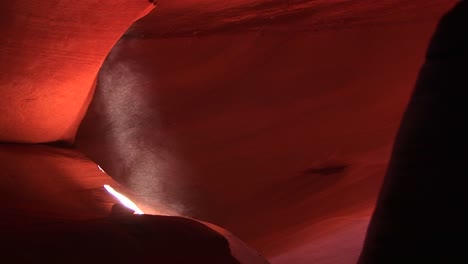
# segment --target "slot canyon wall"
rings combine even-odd
[[[139,254],[138,260],[192,261],[196,263],[266,263],[266,259],[272,263],[357,263],[370,219],[389,161],[394,140],[422,64],[431,37],[439,20],[457,1],[388,0],[330,1],[270,1],[266,0],[198,1],[192,0],[147,2],[122,0],[110,2],[57,0],[53,1],[3,1],[0,5],[3,39],[0,43],[1,60],[0,87],[0,164],[2,171],[1,196],[7,205],[2,216],[2,238],[14,256],[27,262],[34,262],[33,256],[22,256],[18,248],[42,248],[33,241],[60,248],[64,252],[58,259],[73,255],[74,243],[86,246],[81,260],[103,251],[116,253],[101,256],[102,260],[124,263]],[[116,224],[109,215],[115,201],[105,193],[102,184],[110,184],[130,197],[152,215],[137,221],[153,238],[134,231],[123,215]],[[367,241],[368,263],[377,263],[369,241],[380,242],[376,236]],[[68,241],[76,232],[86,234],[61,247],[59,241]],[[47,260],[54,252],[36,253]],[[167,242],[164,236],[177,238],[162,250]],[[188,252],[178,260],[176,251]],[[167,255],[154,253],[154,248],[164,251]],[[106,174],[97,169],[97,163],[105,170]]]

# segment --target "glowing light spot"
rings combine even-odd
[[[133,202],[128,198],[122,194],[114,190],[112,187],[108,185],[104,185],[104,187],[107,191],[121,202],[121,204],[135,212],[134,214],[144,214],[144,212]]]
[[[106,172],[98,165],[98,167],[97,165],[98,169],[104,173]]]

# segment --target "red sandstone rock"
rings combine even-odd
[[[147,0],[127,0],[105,1],[96,0],[76,1],[69,0],[49,1],[2,0],[0,4],[0,30],[2,37],[0,44],[0,142],[22,142],[33,143],[53,141],[71,141],[92,97],[92,84],[105,57],[116,42],[135,20],[148,12],[152,6]]]
[[[126,185],[152,213],[191,216],[225,227],[262,253],[273,263],[353,263],[359,254],[364,234],[387,163],[393,139],[413,86],[430,36],[438,19],[456,1],[262,1],[246,0],[224,1],[184,1],[158,1],[158,8],[134,25],[114,48],[102,70],[94,101],[78,135],[78,147],[97,162],[112,176]],[[92,83],[107,53],[134,20],[151,7],[147,1],[4,1],[0,4],[2,40],[0,44],[0,141],[34,143],[56,141],[72,141],[93,94]],[[41,147],[2,146],[0,153],[0,167],[3,177],[0,186],[8,214],[2,214],[3,231],[9,227],[5,223],[25,220],[24,215],[45,217],[47,223],[57,217],[72,220],[105,218],[114,202],[100,189],[103,183],[116,183],[96,169],[96,165],[78,153]],[[231,239],[231,248],[241,248],[235,257],[245,263],[262,262],[250,249],[217,227],[211,227]]]

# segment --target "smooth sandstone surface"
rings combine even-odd
[[[85,262],[124,263],[136,262],[143,263],[242,263],[263,264],[267,262],[253,250],[228,231],[215,225],[177,216],[174,212],[167,216],[167,212],[157,211],[146,205],[142,197],[120,185],[99,169],[97,165],[78,151],[41,145],[0,144],[0,166],[2,173],[0,192],[3,213],[0,218],[1,259],[7,263],[81,263]],[[147,214],[143,216],[131,215],[127,216],[111,215],[111,207],[119,202],[102,188],[106,183],[135,202]]]
[[[182,214],[214,223],[228,229],[266,256],[273,263],[355,263],[359,255],[369,219],[387,166],[394,138],[417,77],[430,38],[441,15],[454,5],[455,1],[296,1],[287,3],[278,1],[235,1],[223,3],[211,1],[202,4],[192,1],[173,3],[161,1],[155,11],[133,25],[114,48],[101,69],[95,95],[77,136],[77,147],[103,166],[114,178],[136,192],[150,195],[152,199]]]
[[[105,57],[116,42],[134,21],[147,13],[154,7],[147,0],[121,0],[111,1],[89,0],[83,1],[61,0],[48,1],[2,0],[0,4],[0,30],[2,37],[0,44],[0,142],[17,142],[34,143],[58,141],[71,142],[92,96],[93,83]]]
[[[95,162],[84,157],[82,153],[41,146],[1,145],[0,166],[4,173],[1,197],[7,202],[9,214],[1,216],[4,226],[32,215],[41,219],[102,219],[108,216],[113,200],[102,196],[102,183],[118,184],[97,169],[97,162],[137,200],[154,214],[180,215],[210,222],[229,230],[265,256],[272,263],[356,263],[388,162],[394,138],[420,68],[431,35],[438,20],[457,1],[369,1],[270,1],[236,0],[228,1],[160,0],[152,12],[153,5],[146,1],[1,1],[0,29],[4,36],[0,44],[0,142],[38,143],[60,141],[72,143],[83,116],[87,113],[77,135],[76,147]],[[243,263],[263,263],[263,259],[225,230],[208,224],[213,229],[227,237],[231,248],[241,248],[240,253],[232,253]],[[110,49],[133,22],[148,13],[129,29],[113,49],[103,66],[93,89],[97,73]],[[107,220],[97,220],[88,230],[109,226]]]

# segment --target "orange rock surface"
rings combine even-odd
[[[0,169],[4,171],[0,194],[12,214],[4,222],[31,216],[49,219],[86,220],[107,217],[114,202],[101,187],[108,182],[117,186],[153,214],[182,216],[212,223],[207,225],[227,237],[234,255],[242,263],[263,263],[262,259],[234,235],[259,252],[272,263],[315,263],[352,264],[357,260],[387,165],[395,136],[421,66],[428,43],[439,19],[456,1],[361,0],[357,1],[305,1],[234,0],[230,1],[161,0],[154,5],[146,1],[11,1],[0,2],[2,40],[0,44],[0,141]],[[40,145],[15,143],[51,143],[75,144],[72,150]],[[96,169],[100,164],[113,179]],[[96,225],[109,226],[99,220]]]

